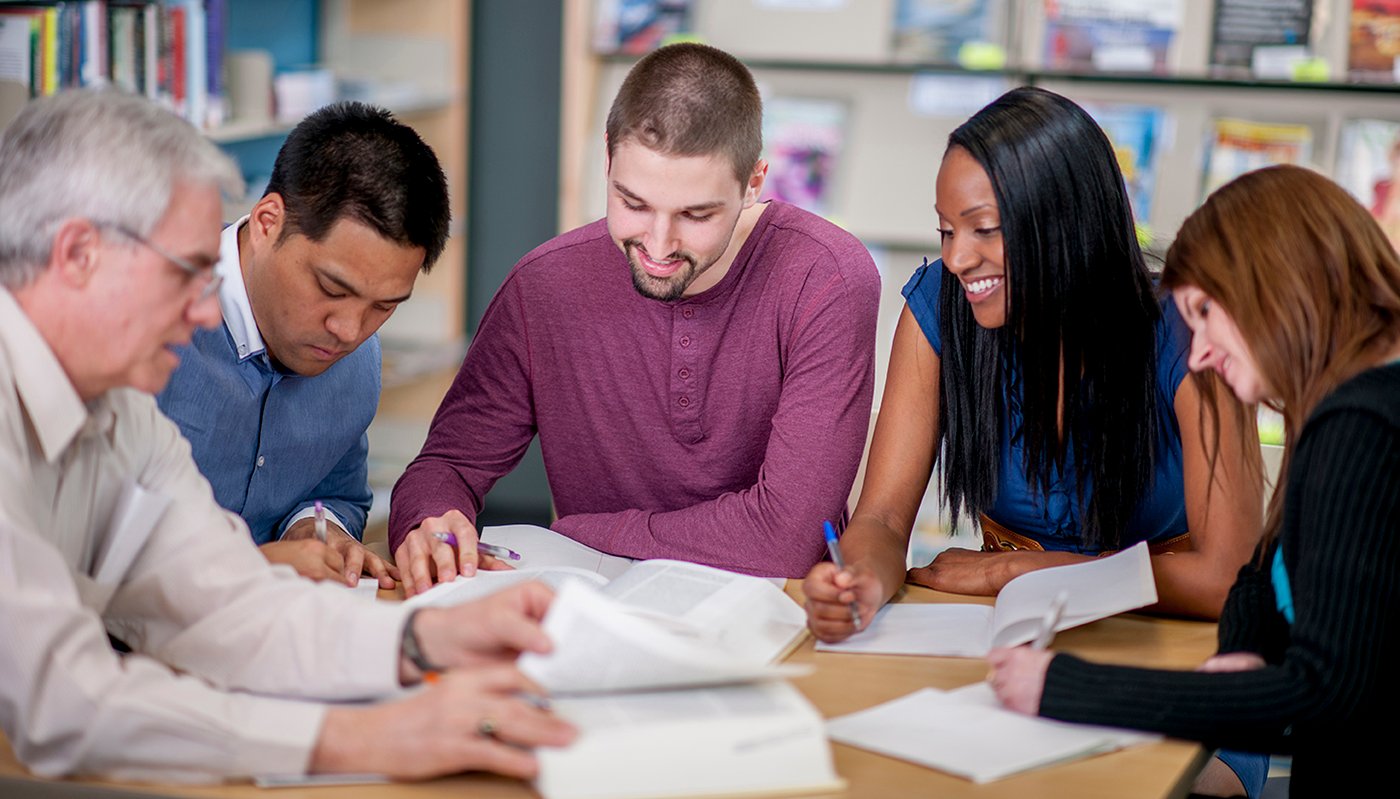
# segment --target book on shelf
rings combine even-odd
[[[830,720],[827,732],[834,741],[964,777],[976,783],[985,783],[1030,770],[1160,740],[1160,735],[1103,727],[1073,724],[1019,714],[1001,707],[987,682],[979,682],[948,692],[928,687],[876,707]]]
[[[1337,181],[1369,210],[1393,245],[1400,249],[1400,128],[1400,120],[1352,119],[1345,122],[1342,127],[1334,175]]]
[[[965,46],[987,44],[1005,48],[1006,41],[1006,0],[896,0],[893,39],[893,54],[896,59],[929,63],[961,64],[963,60],[960,56]]]
[[[1150,224],[1159,153],[1170,146],[1166,139],[1166,117],[1162,107],[1117,103],[1085,103],[1084,107],[1106,133],[1112,146],[1126,186],[1135,218],[1139,224]]]
[[[1256,49],[1260,48],[1308,46],[1314,6],[1312,0],[1216,0],[1214,7],[1210,60],[1212,72],[1223,77],[1245,78],[1252,76]]]
[[[1045,0],[1045,17],[1044,62],[1047,69],[1055,70],[1166,74],[1168,70],[1168,55],[1182,21],[1182,0],[1160,0],[1151,4],[1136,0]]]
[[[828,213],[832,207],[833,187],[845,141],[848,107],[844,101],[832,98],[810,98],[777,96],[765,100],[763,127],[764,150],[769,169],[762,196],[762,200],[777,199],[788,202],[820,215]]]
[[[665,43],[669,38],[689,31],[691,0],[600,0],[596,7],[594,30],[594,48],[599,52],[638,55],[650,52]]]
[[[19,112],[30,98],[30,76],[33,68],[32,51],[32,32],[29,20],[20,17],[0,15],[0,128],[6,126]]]
[[[28,66],[23,68],[12,66],[9,72],[13,75],[23,74],[27,76],[27,90],[30,97],[44,96],[56,92],[59,86],[59,50],[58,46],[59,20],[59,11],[57,7],[0,5],[0,17],[11,24],[10,48],[15,58],[28,58]],[[29,30],[29,42],[27,46],[20,45],[18,30]]]
[[[1353,0],[1351,10],[1348,61],[1348,75],[1356,80],[1382,82],[1400,82],[1400,0]]]
[[[1228,118],[1218,118],[1213,121],[1209,139],[1203,197],[1241,174],[1275,164],[1306,164],[1312,157],[1313,129],[1307,124],[1268,123]]]
[[[817,650],[829,652],[964,657],[984,657],[991,649],[1028,643],[1036,638],[1043,624],[1052,623],[1057,632],[1153,604],[1158,600],[1147,544],[1141,543],[1110,556],[1070,565],[1034,570],[1010,580],[1000,591],[994,605],[946,603],[894,603],[880,609],[864,630],[837,644],[817,643]],[[1046,622],[1046,613],[1061,593],[1065,596],[1062,611],[1054,622]]]

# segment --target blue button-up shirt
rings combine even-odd
[[[237,232],[244,219],[223,231],[218,271],[224,277],[219,296],[225,322],[212,330],[197,330],[190,346],[180,349],[181,362],[158,400],[161,410],[173,419],[191,444],[194,460],[211,484],[218,504],[244,517],[258,544],[276,540],[319,499],[350,534],[360,539],[372,497],[367,478],[367,428],[377,408],[380,389],[381,350],[376,335],[320,375],[308,378],[274,368],[253,318],[239,262]]]

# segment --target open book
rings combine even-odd
[[[1114,555],[1071,565],[1035,570],[1011,580],[1003,588],[993,606],[966,604],[891,604],[880,610],[865,630],[838,644],[818,643],[818,651],[939,656],[984,657],[992,648],[1019,645],[1033,641],[1047,609],[1057,594],[1063,591],[1068,598],[1055,630],[1061,631],[1157,602],[1157,595],[1147,545],[1140,543]]]
[[[1027,716],[1002,708],[988,684],[979,682],[947,693],[928,687],[884,704],[829,721],[826,730],[835,741],[947,772],[981,783],[999,779],[1019,772],[1162,739],[1159,735],[1062,722]]]
[[[407,601],[415,605],[451,605],[473,600],[524,580],[542,580],[558,591],[543,625],[555,648],[548,656],[525,655],[520,661],[521,669],[553,693],[589,693],[719,684],[778,676],[787,673],[770,665],[803,639],[806,612],[771,581],[691,563],[666,560],[631,561],[601,553],[550,530],[527,526],[485,528],[482,539],[515,550],[522,556],[515,571],[486,571],[435,587]]]
[[[549,655],[524,654],[517,663],[523,672],[554,694],[583,694],[736,683],[806,672],[800,668],[769,665],[803,637],[806,614],[791,599],[764,580],[674,561],[643,561],[600,591],[579,580],[562,584],[542,626],[555,647]]]

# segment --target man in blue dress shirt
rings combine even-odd
[[[392,588],[395,570],[360,544],[372,497],[367,478],[367,429],[379,402],[381,353],[376,331],[411,293],[418,271],[426,272],[443,251],[450,217],[446,180],[433,151],[412,131],[386,112],[355,102],[321,108],[294,129],[278,154],[266,192],[246,217],[223,230],[218,268],[223,324],[212,330],[198,330],[158,403],[189,440],[198,466],[211,483],[219,505],[243,516],[267,560],[288,564],[307,577],[355,583],[364,570]],[[314,503],[318,500],[327,509],[327,545],[314,534]]]

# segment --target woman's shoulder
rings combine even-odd
[[[920,266],[916,267],[911,277],[905,284],[901,292],[904,297],[911,302],[918,301],[930,304],[936,309],[941,287],[941,276],[943,269],[942,259],[937,259],[931,262],[925,258]]]
[[[1174,399],[1177,390],[1189,370],[1189,357],[1191,341],[1191,333],[1175,304],[1169,296],[1159,300],[1159,315],[1157,323],[1157,372],[1159,385],[1167,399]]]
[[[915,269],[913,274],[902,290],[908,308],[936,352],[941,355],[941,336],[939,330],[940,313],[939,304],[943,267],[941,259],[929,263],[926,258],[923,264]]]
[[[1310,416],[1307,424],[1312,424],[1327,416],[1340,413],[1353,414],[1371,414],[1400,431],[1400,361],[1366,370],[1345,382],[1319,403]]]

